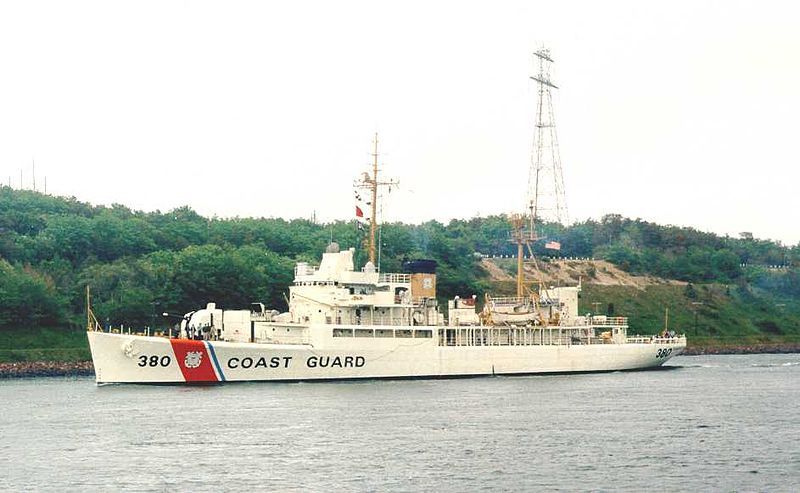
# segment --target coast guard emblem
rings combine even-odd
[[[202,359],[202,353],[199,351],[191,351],[186,354],[184,362],[186,367],[192,369],[199,367],[201,363]]]

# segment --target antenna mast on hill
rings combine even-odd
[[[529,175],[526,205],[527,213],[510,215],[510,221],[513,228],[510,241],[517,245],[517,297],[524,297],[524,271],[523,266],[524,250],[526,246],[532,252],[530,244],[539,239],[536,230],[537,223],[547,221],[563,223],[568,221],[563,180],[552,101],[552,89],[558,88],[550,79],[551,66],[553,62],[548,49],[542,48],[534,53],[538,64],[539,74],[529,77],[538,84],[538,97],[536,111],[536,118]]]
[[[532,156],[528,182],[528,205],[530,228],[533,229],[536,223],[546,221],[565,224],[569,220],[565,197],[565,191],[552,100],[552,89],[559,89],[550,79],[551,66],[554,62],[550,56],[549,50],[544,48],[535,52],[539,69],[538,75],[529,77],[538,84],[538,96]]]

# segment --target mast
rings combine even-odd
[[[86,286],[86,307],[87,327],[87,331],[92,330],[91,315],[91,308],[90,291],[90,287],[88,283]]]
[[[378,200],[378,188],[382,186],[388,186],[390,191],[392,185],[397,185],[399,182],[393,179],[382,181],[378,180],[378,160],[379,156],[378,147],[378,134],[375,133],[373,144],[373,148],[372,157],[373,157],[371,175],[368,173],[363,173],[362,179],[356,183],[356,187],[369,190],[371,199],[370,204],[371,209],[370,216],[370,232],[367,241],[367,248],[370,262],[376,266],[376,243]]]
[[[378,135],[376,131],[374,139],[374,148],[372,156],[373,157],[371,197],[371,212],[369,250],[369,261],[376,265],[376,250],[375,246],[376,234],[377,205],[378,173]]]

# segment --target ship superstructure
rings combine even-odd
[[[435,303],[435,267],[429,262],[408,262],[404,273],[378,273],[368,265],[359,270],[354,269],[352,249],[340,250],[331,244],[318,267],[298,262],[290,291],[288,312],[279,313],[256,304],[245,310],[222,310],[210,302],[206,308],[187,314],[176,337],[107,331],[94,324],[88,334],[98,383],[166,383],[265,380],[289,381],[327,379],[437,377],[625,370],[657,366],[683,350],[686,337],[628,337],[625,317],[578,316],[577,287],[558,287],[546,290],[550,304],[538,304],[541,320],[553,323],[531,323],[526,314],[517,321],[511,312],[503,322],[487,319],[473,297],[450,299],[448,317],[444,317]]]

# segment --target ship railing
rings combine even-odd
[[[651,344],[667,344],[671,345],[676,344],[686,344],[686,338],[683,334],[682,336],[670,337],[646,336],[634,336],[626,338],[626,343]]]
[[[121,325],[118,327],[109,326],[107,327],[98,327],[97,331],[112,334],[143,336],[154,337],[173,338],[176,333],[170,328],[164,329],[150,328],[152,327],[137,328],[130,326]]]
[[[384,326],[410,326],[409,322],[407,318],[397,317],[385,319],[376,319],[371,321],[369,325]]]
[[[425,297],[413,297],[413,298],[400,295],[394,295],[394,304],[410,304],[416,307],[422,307],[426,305],[426,300],[431,298]]]
[[[488,300],[495,306],[502,305],[500,306],[511,305],[517,305],[524,304],[530,301],[530,298],[526,297],[492,297]]]
[[[628,326],[628,317],[615,317],[597,316],[593,316],[588,321],[590,325],[599,326]]]
[[[567,326],[590,327],[596,327],[600,328],[609,327],[627,327],[628,323],[628,317],[605,317],[601,318],[580,316],[572,319],[563,321],[563,325]]]
[[[379,283],[404,284],[403,283],[407,284],[410,283],[410,274],[402,273],[380,273],[378,280]]]

